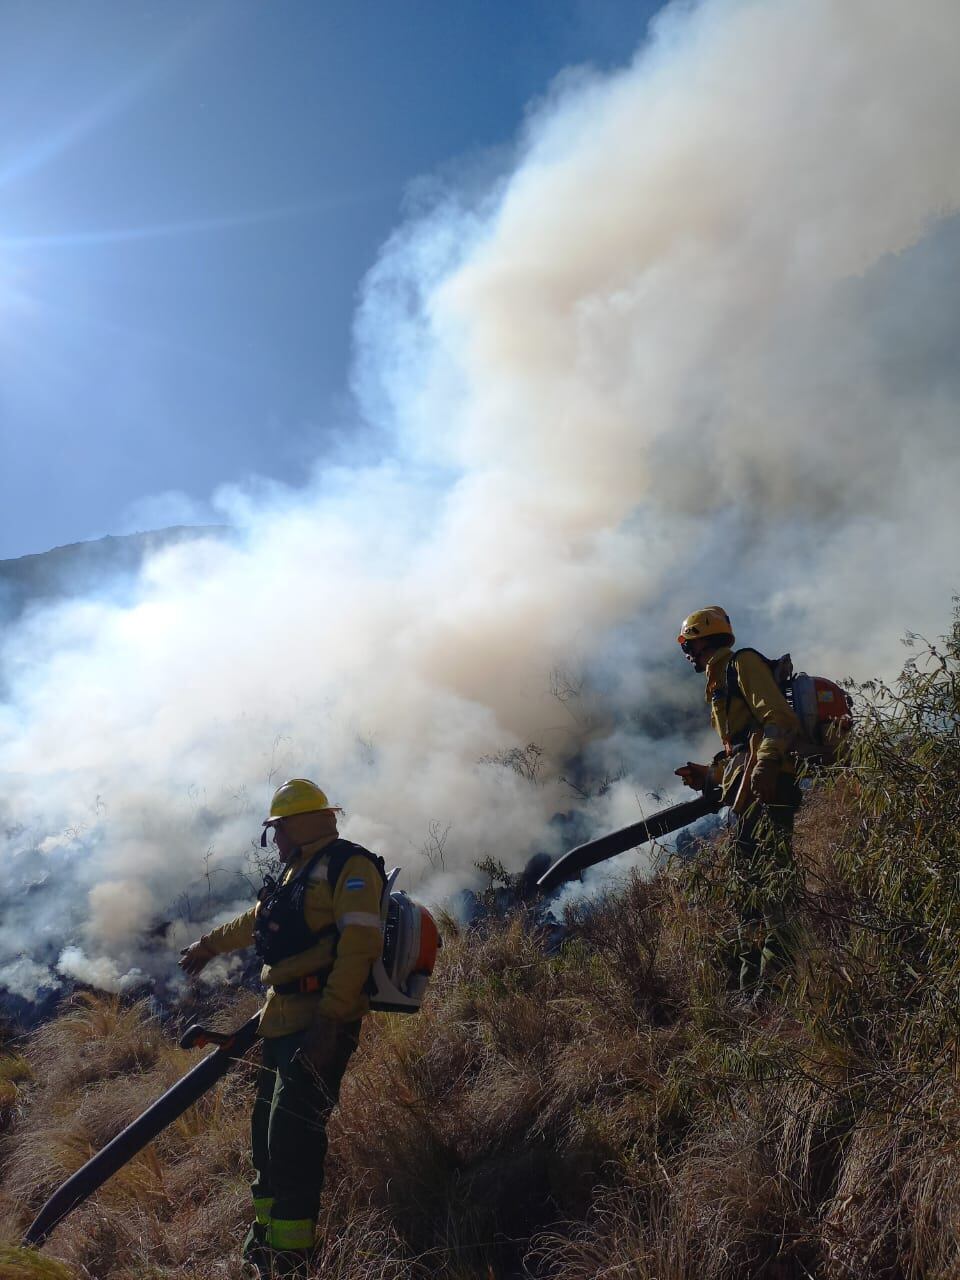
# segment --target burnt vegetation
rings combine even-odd
[[[524,1276],[545,1280],[659,1280],[945,1279],[960,1273],[960,617],[949,637],[935,645],[915,639],[900,681],[861,689],[858,735],[851,760],[815,781],[801,815],[795,849],[805,887],[795,929],[796,962],[777,990],[749,1005],[727,990],[722,958],[736,928],[726,893],[729,852],[722,836],[646,881],[634,875],[605,900],[570,910],[563,947],[548,949],[522,909],[477,931],[447,922],[441,965],[419,1017],[370,1017],[333,1123],[319,1275],[347,1280],[500,1280]],[[240,1275],[235,1251],[248,1215],[247,1125],[254,1069],[238,1068],[61,1226],[42,1255],[24,1255],[14,1244],[45,1196],[194,1062],[142,1005],[86,995],[30,1037],[0,1046],[0,1276],[196,1280]],[[249,1015],[254,997],[232,995],[218,1012],[223,1026]]]

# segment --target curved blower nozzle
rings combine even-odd
[[[577,878],[587,869],[601,862],[680,829],[701,817],[718,812],[722,805],[719,791],[711,789],[699,798],[664,809],[644,820],[573,848],[559,858],[536,882],[541,892],[551,892],[564,883]]]

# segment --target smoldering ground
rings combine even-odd
[[[3,638],[6,702],[0,714],[5,903],[27,904],[23,885],[43,874],[42,906],[7,907],[0,939],[7,962],[98,973],[101,985],[122,984],[132,970],[169,973],[177,946],[249,893],[243,863],[272,787],[288,773],[315,776],[346,809],[345,834],[374,846],[438,894],[489,853],[516,868],[538,847],[556,852],[568,813],[595,829],[632,820],[645,793],[670,787],[673,765],[705,749],[698,683],[671,648],[679,619],[694,606],[721,601],[733,615],[740,639],[835,677],[893,671],[905,630],[942,631],[956,584],[957,364],[960,172],[954,161],[960,14],[950,1],[710,0],[668,6],[631,64],[613,75],[574,68],[530,111],[509,163],[481,192],[432,183],[386,246],[366,282],[356,320],[356,409],[390,444],[379,463],[318,465],[299,492],[258,483],[215,499],[238,538],[169,547],[148,561],[133,604],[92,596],[35,614]],[[160,945],[143,943],[152,922],[189,903]],[[570,786],[572,762],[608,786]]]

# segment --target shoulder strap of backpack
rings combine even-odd
[[[741,648],[733,652],[730,657],[726,669],[726,698],[728,710],[731,699],[735,696],[743,697],[736,664],[737,659],[743,652],[758,652],[754,650]]]
[[[734,696],[743,699],[744,695],[740,684],[736,661],[742,654],[751,653],[758,657],[773,671],[774,664],[759,651],[751,647],[744,647],[734,651],[728,661],[726,672],[726,704],[728,713],[730,702]]]
[[[344,839],[338,839],[322,851],[329,854],[327,877],[330,888],[334,891],[347,862],[351,857],[360,856],[371,862],[377,870],[383,884],[386,884],[386,872],[383,858],[355,843]]]
[[[789,652],[776,660],[771,660],[755,648],[745,647],[732,653],[726,669],[726,706],[728,715],[731,698],[737,696],[745,701],[736,664],[736,660],[743,654],[748,653],[754,654],[766,665],[778,688],[792,709],[793,704],[790,689],[793,679],[793,666]]]

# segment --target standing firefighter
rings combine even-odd
[[[255,907],[194,942],[183,954],[180,963],[188,975],[197,975],[215,956],[254,944],[263,963],[262,980],[270,989],[259,1026],[263,1054],[252,1118],[252,1148],[256,1177],[252,1188],[255,1216],[242,1251],[264,1276],[304,1275],[314,1246],[327,1143],[326,1128],[349,1059],[357,1046],[362,1018],[369,1008],[368,987],[372,965],[380,957],[382,944],[380,907],[383,879],[378,860],[366,850],[338,837],[335,808],[315,783],[299,778],[286,781],[274,794],[261,842],[264,846],[270,829],[284,870],[278,884],[268,878]]]
[[[717,605],[696,611],[684,620],[677,641],[695,669],[706,674],[706,700],[710,706],[712,722],[724,745],[711,766],[689,762],[676,771],[686,785],[699,791],[720,784],[724,801],[733,807],[736,832],[733,855],[734,898],[739,917],[737,952],[740,990],[748,991],[760,988],[789,959],[788,922],[796,898],[796,874],[791,848],[794,817],[801,799],[790,749],[800,736],[801,726],[776,681],[767,660],[753,649],[733,651],[734,635],[728,614]]]

